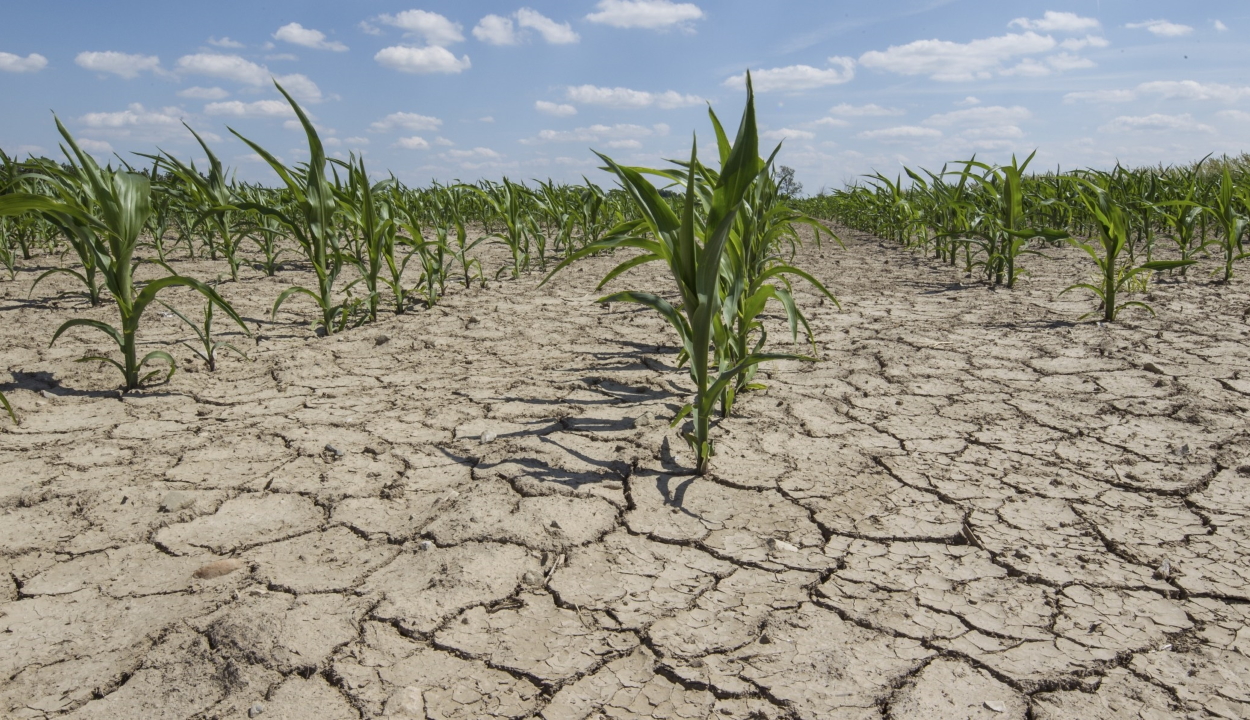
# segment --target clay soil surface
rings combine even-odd
[[[1150,290],[1159,318],[1131,312],[1112,328],[1075,320],[1092,302],[1058,290],[1089,275],[1089,262],[1068,249],[1025,261],[1034,273],[1014,291],[994,291],[948,267],[851,232],[845,248],[804,249],[800,260],[840,295],[842,311],[803,289],[822,362],[772,364],[762,375],[768,389],[743,397],[737,416],[717,426],[713,477],[691,477],[686,446],[667,422],[687,397],[688,377],[675,367],[674,335],[653,313],[628,305],[595,305],[594,281],[613,259],[591,259],[539,290],[536,275],[449,294],[440,305],[322,339],[310,333],[311,304],[293,299],[271,323],[267,311],[280,290],[311,275],[296,268],[219,285],[257,333],[230,336],[254,361],[226,355],[212,374],[171,343],[191,333],[155,306],[141,334],[145,349],[173,348],[183,367],[170,382],[120,396],[115,369],[74,359],[109,349],[100,335],[76,330],[48,349],[53,328],[72,316],[114,318],[113,307],[90,309],[68,280],[52,278],[27,297],[32,279],[55,258],[35,258],[14,281],[0,281],[0,371],[22,425],[0,422],[0,717],[13,718],[545,718],[1062,719],[1250,718],[1250,301],[1244,276],[1228,287],[1207,283],[1206,267]],[[225,272],[224,262],[175,262],[175,268],[206,280]],[[665,287],[655,266],[616,287]],[[201,305],[176,291],[166,298],[191,314]]]

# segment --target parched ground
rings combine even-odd
[[[108,319],[113,308],[88,310],[59,278],[27,295],[38,261],[0,289],[0,381],[24,421],[0,425],[0,716],[18,718],[716,718],[1075,719],[1250,718],[1250,340],[1248,280],[1212,286],[1201,268],[1190,282],[1160,282],[1150,291],[1160,318],[1130,313],[1116,326],[1074,322],[1091,302],[1057,291],[1089,273],[1073,251],[1026,262],[1036,273],[1015,291],[994,291],[932,261],[848,232],[846,250],[807,248],[801,258],[841,296],[843,311],[803,291],[824,361],[769,366],[765,390],[742,399],[737,416],[718,425],[714,477],[690,477],[687,448],[666,422],[687,396],[668,329],[647,310],[594,304],[593,281],[612,259],[592,259],[537,290],[535,276],[449,295],[440,306],[319,340],[307,330],[312,308],[293,300],[271,324],[267,308],[284,286],[309,276],[295,270],[220,286],[259,333],[238,343],[255,362],[226,355],[216,374],[187,361],[170,382],[121,397],[114,369],[72,360],[103,345],[103,336],[76,331],[48,350],[54,326],[77,313]],[[154,308],[142,336],[155,349],[190,333]],[[175,264],[202,279],[224,272],[224,263]],[[649,268],[627,286],[654,288],[659,268]],[[190,313],[200,306],[187,294],[168,297]]]

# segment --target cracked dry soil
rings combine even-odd
[[[110,318],[48,284],[26,299],[36,267],[1,285],[0,358],[15,378],[2,386],[24,418],[20,427],[0,422],[0,716],[16,718],[726,718],[1061,719],[1250,718],[1250,332],[1246,284],[1162,283],[1151,289],[1159,319],[1130,314],[1114,328],[1074,322],[1090,302],[1057,291],[1088,273],[1077,254],[1057,249],[1017,291],[991,291],[932,261],[848,232],[848,250],[806,248],[801,260],[841,295],[842,312],[801,288],[824,361],[774,364],[762,373],[769,389],[743,398],[737,416],[718,425],[714,477],[684,475],[685,447],[666,423],[687,394],[668,330],[657,316],[629,305],[597,306],[593,284],[612,259],[592,259],[537,290],[535,276],[449,295],[440,306],[317,340],[305,326],[312,309],[294,301],[270,324],[269,303],[297,272],[220,287],[260,332],[249,364],[227,355],[215,374],[189,363],[168,383],[119,397],[113,370],[71,361],[102,344],[80,332],[47,349],[51,328],[74,313]],[[142,339],[166,344],[189,333],[152,311]],[[222,268],[203,262],[180,264],[186,273],[210,278]],[[662,283],[654,266],[635,274],[632,287]]]

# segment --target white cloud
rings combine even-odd
[[[136,77],[142,72],[165,73],[160,66],[159,57],[134,54],[128,54],[112,51],[102,52],[80,52],[75,59],[75,63],[81,67],[90,71],[111,73],[127,79],[132,79]]]
[[[428,47],[419,48],[404,46],[395,46],[384,48],[375,55],[375,60],[382,65],[403,72],[418,74],[432,74],[437,73],[456,74],[472,67],[467,54],[458,59],[451,52],[440,46],[432,45]]]
[[[82,149],[92,153],[113,153],[113,148],[109,142],[86,138],[78,138],[77,143]]]
[[[1024,134],[1023,130],[1017,126],[1013,125],[996,125],[998,126],[979,127],[969,128],[960,132],[960,136],[966,139],[977,140],[991,138],[1011,138],[1015,139],[1022,138]]]
[[[413,136],[409,137],[401,138],[397,141],[396,146],[406,149],[413,150],[424,150],[430,147],[429,142],[419,136]]]
[[[1244,86],[1233,86],[1215,83],[1204,83],[1189,80],[1185,81],[1159,81],[1143,83],[1137,86],[1137,92],[1158,95],[1166,99],[1178,98],[1189,100],[1211,100],[1223,102],[1235,102],[1243,99],[1250,98],[1250,87]]]
[[[44,56],[33,52],[24,58],[14,54],[0,51],[0,71],[15,73],[36,72],[44,68],[48,61]]]
[[[1046,11],[1041,19],[1017,18],[1009,23],[1008,27],[1019,27],[1025,30],[1036,30],[1046,32],[1065,32],[1072,33],[1095,29],[1101,26],[1097,19],[1079,16],[1074,13],[1066,12]]]
[[[617,124],[612,126],[598,124],[566,131],[542,130],[536,137],[522,140],[522,144],[530,145],[548,142],[578,142],[582,143],[624,140],[667,135],[669,131],[668,125],[660,124],[650,127],[633,124]]]
[[[1126,24],[1126,27],[1132,29],[1145,29],[1155,35],[1162,37],[1178,37],[1187,35],[1193,32],[1193,27],[1164,20],[1148,20],[1143,22]]]
[[[815,121],[810,125],[817,127],[846,127],[850,125],[849,121],[839,118],[826,117]]]
[[[216,102],[205,105],[204,112],[209,115],[221,115],[239,117],[293,117],[295,113],[289,104],[283,100],[263,100],[250,102],[234,101]]]
[[[354,136],[345,138],[344,141],[348,144],[354,146],[365,146],[370,144],[370,140],[365,137]]]
[[[444,137],[439,136],[434,140],[435,144],[440,146],[447,147],[455,146],[454,142]]]
[[[1000,71],[1000,75],[1009,76],[1038,77],[1049,75],[1052,71],[1048,65],[1031,58],[1026,58],[1016,65]]]
[[[785,92],[795,92],[845,83],[854,78],[854,59],[844,57],[829,57],[828,62],[833,67],[822,69],[806,65],[796,65],[778,68],[755,70],[751,74],[754,89],[758,92],[780,91]],[[745,87],[745,73],[727,79],[722,85],[728,87]]]
[[[437,13],[416,9],[401,12],[395,15],[384,14],[379,16],[377,20],[388,25],[402,29],[406,36],[415,36],[423,38],[429,45],[441,47],[463,41],[462,26]]]
[[[969,106],[975,106],[980,104],[981,100],[974,96],[969,96],[964,99],[955,103],[956,105]]]
[[[278,53],[278,54],[265,55],[265,59],[269,61],[296,61],[299,59],[296,55],[289,53]]]
[[[1144,116],[1119,116],[1099,129],[1104,132],[1145,131],[1190,131],[1208,133],[1216,132],[1211,126],[1196,122],[1189,114],[1176,115],[1156,114]]]
[[[399,128],[407,130],[420,131],[436,130],[440,128],[443,120],[434,117],[421,115],[416,113],[396,112],[388,115],[384,118],[371,124],[371,130],[378,132]]]
[[[269,81],[271,74],[266,68],[236,55],[212,53],[198,53],[181,57],[177,62],[177,68],[181,73],[196,74],[227,79],[259,87]]]
[[[518,25],[523,28],[533,29],[539,33],[548,44],[568,44],[577,43],[581,37],[571,28],[569,23],[558,23],[553,20],[530,8],[521,8],[516,14]]]
[[[228,37],[224,37],[220,38],[210,37],[207,42],[211,45],[218,47],[233,49],[240,49],[246,46],[243,43],[233,40]]]
[[[148,110],[140,103],[133,103],[128,106],[126,110],[117,112],[94,112],[85,114],[79,118],[79,122],[86,127],[97,129],[157,128],[175,128],[181,125],[180,108],[169,107],[158,110]]]
[[[382,35],[382,30],[367,21],[362,21],[358,24],[358,28],[362,32],[369,35],[378,36]]]
[[[281,84],[283,88],[298,100],[315,103],[321,101],[323,97],[319,87],[309,78],[301,73],[275,76],[276,80]]]
[[[1109,41],[1101,36],[1088,35],[1083,38],[1070,38],[1066,39],[1060,43],[1060,47],[1066,50],[1074,51],[1078,51],[1087,47],[1104,48],[1109,46]]]
[[[842,103],[830,109],[831,114],[847,117],[868,117],[897,116],[905,113],[899,109],[883,107],[875,104],[869,104],[861,106],[856,106],[845,103]]]
[[[480,41],[493,45],[501,46],[517,44],[518,38],[511,19],[493,14],[489,14],[482,18],[472,30],[472,35]]]
[[[1005,62],[1016,57],[1039,54],[1053,49],[1057,42],[1051,37],[1029,31],[1022,34],[1013,33],[961,43],[938,40],[922,40],[899,46],[890,46],[886,51],[870,51],[863,54],[858,61],[864,66],[904,75],[926,75],[938,81],[962,81],[987,78]]]
[[[488,123],[494,123],[495,119],[491,116],[485,116],[480,118],[479,117],[479,122]]]
[[[220,100],[230,96],[227,91],[219,87],[204,88],[206,87],[193,86],[182,90],[177,93],[178,96],[187,98],[205,100]]]
[[[1129,102],[1136,99],[1136,93],[1131,90],[1102,90],[1098,91],[1083,91],[1067,93],[1064,97],[1064,104],[1070,104],[1077,102],[1116,103]]]
[[[796,140],[811,140],[815,138],[815,134],[809,131],[790,128],[780,128],[780,129],[761,132],[760,137],[767,140],[782,141],[787,139]]]
[[[476,147],[470,150],[449,150],[442,155],[447,158],[459,160],[474,159],[499,159],[504,156],[490,148],[482,147]]]
[[[704,18],[704,12],[694,3],[675,3],[668,0],[601,0],[596,4],[597,11],[586,16],[587,20],[620,28],[662,29],[685,24]]]
[[[325,34],[315,29],[305,28],[298,22],[293,22],[279,28],[272,36],[275,39],[297,45],[314,49],[342,52],[349,50],[346,45],[338,41],[327,41]]]
[[[618,140],[607,142],[606,147],[613,149],[632,149],[637,150],[643,147],[640,141],[630,139],[632,140]]]
[[[1065,52],[1061,52],[1046,59],[1047,64],[1052,68],[1060,72],[1079,69],[1087,69],[1095,66],[1094,62],[1088,59]]]
[[[1223,22],[1219,20],[1214,20],[1213,25],[1214,29],[1219,32],[1224,32],[1228,30],[1228,28]]]
[[[937,129],[914,126],[899,126],[875,130],[864,131],[857,134],[857,138],[868,140],[895,141],[922,140],[941,138],[943,133]]]
[[[664,109],[668,109],[703,104],[706,100],[696,95],[684,95],[672,90],[661,93],[654,93],[619,87],[610,88],[591,85],[568,87],[565,96],[572,102],[620,108],[641,108],[654,106]]]
[[[983,106],[932,115],[924,121],[924,124],[942,127],[996,126],[1011,125],[1030,119],[1032,115],[1031,111],[1022,106],[1005,107],[1001,106]]]
[[[1216,116],[1224,119],[1231,120],[1243,123],[1250,122],[1250,112],[1248,112],[1237,110],[1224,110],[1216,113]]]
[[[577,114],[577,110],[574,106],[566,104],[559,104],[547,101],[540,100],[535,102],[535,108],[540,112],[550,115],[561,117],[575,115]]]

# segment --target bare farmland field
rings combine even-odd
[[[318,339],[306,329],[314,304],[296,297],[268,321],[274,296],[294,280],[286,270],[271,279],[244,267],[239,282],[217,285],[255,335],[224,334],[253,360],[224,355],[215,373],[178,347],[180,370],[168,382],[120,395],[114,368],[73,360],[105,349],[103,335],[72,331],[48,349],[50,330],[71,316],[110,318],[111,307],[89,309],[71,278],[51,277],[28,299],[40,258],[0,285],[0,359],[13,378],[1,387],[23,422],[0,425],[0,553],[4,568],[0,713],[8,717],[231,717],[630,718],[1063,718],[1250,717],[1249,540],[1250,299],[1243,286],[1163,280],[1150,288],[1158,319],[1127,310],[1118,324],[1075,323],[1089,299],[1056,293],[1086,270],[1076,249],[1056,250],[1012,291],[996,290],[896,246],[847,230],[847,248],[805,246],[799,260],[840,296],[842,311],[800,286],[821,362],[764,365],[764,390],[743,394],[736,415],[716,425],[717,449],[708,476],[691,475],[692,455],[668,421],[691,392],[663,320],[630,304],[595,305],[594,283],[620,258],[591,257],[538,288],[539,274],[448,294],[437,306]],[[190,336],[176,317],[151,313],[141,341],[156,349]],[[180,275],[214,277],[221,263],[172,261]],[[639,282],[660,284],[659,270],[643,267]]]

